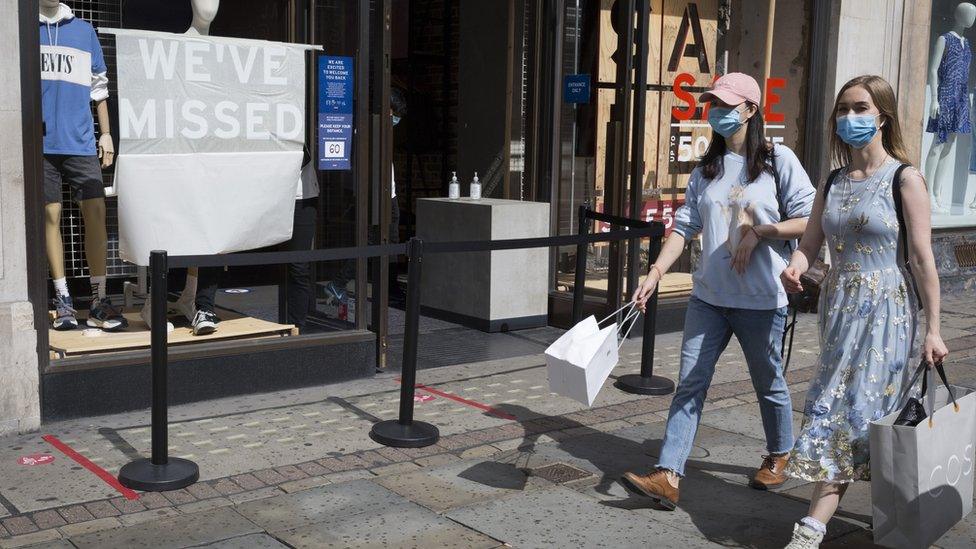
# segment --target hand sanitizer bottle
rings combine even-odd
[[[453,176],[451,181],[449,185],[449,199],[455,200],[460,198],[460,189],[459,182],[456,175],[456,172],[452,172]]]
[[[479,200],[481,197],[481,185],[478,178],[477,172],[475,172],[474,177],[470,185],[470,199],[475,200]]]

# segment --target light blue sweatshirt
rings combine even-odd
[[[744,158],[728,151],[723,158],[724,171],[715,179],[705,179],[699,167],[692,172],[686,192],[685,203],[676,213],[674,231],[688,239],[702,234],[702,254],[699,266],[693,277],[692,296],[715,306],[759,310],[767,310],[787,306],[787,297],[779,277],[788,264],[790,251],[784,241],[763,239],[753,252],[745,273],[741,275],[732,269],[733,252],[730,243],[730,224],[737,211],[748,207],[755,225],[772,224],[781,221],[775,179],[766,172],[752,182],[747,181]],[[782,145],[776,145],[774,151],[774,165],[779,175],[782,201],[788,218],[809,217],[816,192],[794,152]]]

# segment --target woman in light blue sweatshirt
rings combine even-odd
[[[717,80],[712,90],[701,97],[709,103],[708,119],[713,131],[711,145],[690,178],[683,205],[676,214],[676,225],[633,299],[642,309],[660,280],[683,251],[687,241],[701,234],[702,254],[686,313],[678,386],[671,405],[660,458],[650,474],[626,473],[621,481],[629,490],[658,502],[665,509],[673,510],[678,500],[678,486],[694,440],[716,364],[734,333],[742,347],[758,399],[767,442],[767,454],[750,482],[754,488],[765,489],[785,483],[784,469],[793,443],[791,398],[782,372],[781,347],[786,321],[787,295],[778,276],[788,264],[792,241],[803,234],[816,192],[795,154],[785,146],[769,144],[765,138],[759,86],[754,79],[742,73],[730,73]]]

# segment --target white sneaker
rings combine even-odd
[[[151,320],[152,316],[151,309],[151,299],[147,299],[144,304],[140,312],[140,317],[151,330]],[[173,324],[167,320],[167,332],[171,332],[175,329]]]
[[[217,330],[217,325],[220,321],[214,312],[203,310],[197,311],[192,321],[193,334],[196,336],[203,335],[207,335],[213,333]]]
[[[783,549],[816,549],[820,547],[820,544],[823,540],[824,534],[817,531],[803,524],[795,524],[793,536],[791,542]]]

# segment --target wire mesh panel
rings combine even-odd
[[[69,187],[65,186],[62,190],[62,212],[61,225],[64,247],[66,276],[70,278],[90,276],[84,252],[84,225],[80,209],[76,203],[72,200]],[[121,8],[122,0],[66,0],[66,4],[71,7],[76,17],[89,21],[97,30],[101,27],[121,28]],[[123,262],[119,257],[117,200],[113,198],[106,198],[106,224],[108,236],[107,273],[109,277],[135,276],[136,272],[135,266]],[[114,39],[100,35],[99,37],[108,69],[110,112],[115,113],[115,99],[117,95],[117,88],[115,76],[115,66],[116,56]],[[103,171],[103,181],[107,187],[112,185],[114,168]],[[96,135],[101,134],[93,103],[92,107],[96,128]]]

